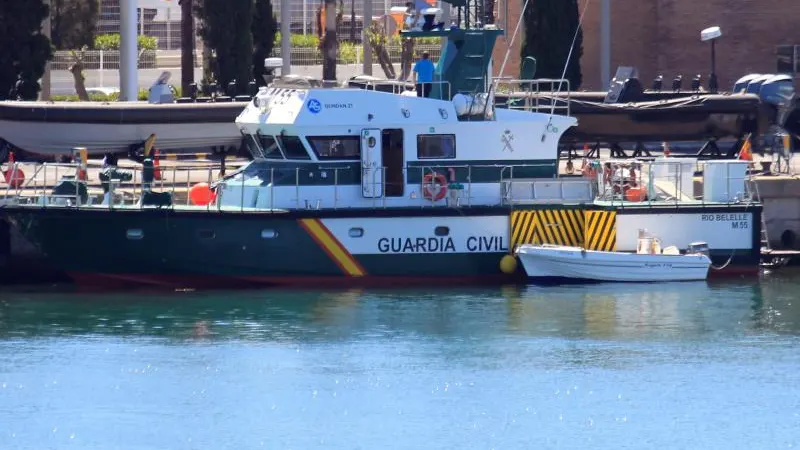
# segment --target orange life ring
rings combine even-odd
[[[444,198],[447,192],[447,181],[444,175],[436,173],[426,174],[423,178],[423,194],[425,198],[430,199],[435,202]],[[438,184],[440,187],[436,193],[434,194],[431,190],[434,184]]]

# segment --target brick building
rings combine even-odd
[[[685,88],[695,74],[702,74],[705,87],[710,73],[710,44],[700,42],[700,30],[717,25],[721,27],[723,35],[716,43],[717,68],[720,90],[729,90],[736,79],[748,73],[774,73],[777,67],[776,46],[788,44],[800,44],[800,0],[611,0],[611,76],[618,65],[637,66],[643,84],[648,87],[654,77],[661,73],[667,81],[679,74],[683,74]],[[585,1],[589,1],[583,24],[584,38],[582,66],[584,90],[602,90],[600,68],[600,16],[601,0],[580,0],[579,9],[583,10]],[[498,70],[525,0],[509,0],[507,19],[502,17],[505,8],[501,8],[498,22],[506,28],[506,36],[500,39],[494,54],[495,70]],[[520,30],[504,75],[519,75],[519,43],[523,36]]]

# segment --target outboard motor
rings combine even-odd
[[[759,94],[761,100],[770,104],[777,106],[785,105],[792,100],[795,90],[792,78],[788,75],[775,75],[763,82]]]
[[[759,94],[763,83],[773,77],[775,75],[770,74],[766,75],[762,75],[751,80],[748,84],[745,91],[752,94]]]
[[[733,89],[733,93],[744,93],[746,90],[748,84],[753,80],[757,78],[762,76],[762,74],[749,74],[742,77],[735,82]]]

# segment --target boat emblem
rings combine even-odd
[[[504,151],[508,150],[509,152],[513,152],[514,150],[512,145],[510,144],[512,143],[514,139],[514,135],[512,134],[510,130],[505,130],[502,136],[501,137],[501,141],[504,145],[502,151]]]
[[[322,109],[322,104],[317,100],[312,98],[308,101],[307,106],[308,110],[312,113],[315,114],[319,113]]]
[[[446,119],[448,118],[448,114],[446,110],[442,108],[439,108],[439,112],[442,119]]]
[[[404,109],[401,109],[402,114],[405,118],[409,118],[410,116],[410,111],[408,109],[402,108]]]

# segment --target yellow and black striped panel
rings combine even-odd
[[[533,211],[513,211],[511,216],[512,234],[512,247],[524,244],[553,244],[575,246],[582,246],[584,242],[584,214],[582,209],[549,209]]]
[[[537,226],[541,244],[551,244],[573,246],[582,246],[584,242],[584,211],[580,209],[550,209],[542,210],[536,212],[538,220]]]
[[[535,244],[540,242],[535,242],[536,237],[535,233],[536,225],[535,226],[536,218],[535,211],[513,211],[511,215],[511,248],[524,244]]]
[[[586,216],[585,225],[585,248],[589,250],[612,251],[616,251],[616,211],[585,211]]]

